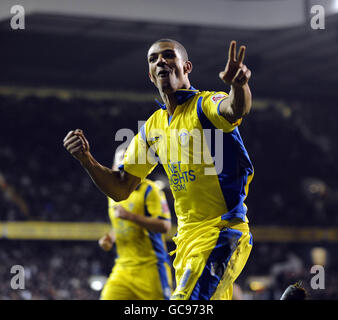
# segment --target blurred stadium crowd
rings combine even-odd
[[[69,130],[80,128],[84,130],[90,143],[93,154],[103,164],[110,167],[115,150],[120,143],[114,139],[117,129],[128,128],[137,133],[137,121],[146,119],[154,110],[156,103],[139,102],[136,109],[134,102],[110,100],[97,101],[77,98],[67,100],[54,97],[27,97],[20,99],[0,95],[0,111],[2,124],[0,128],[0,221],[26,221],[108,222],[106,197],[100,193],[77,162],[64,150],[62,140]],[[337,209],[338,205],[337,167],[338,149],[334,148],[337,131],[335,120],[330,113],[330,106],[304,105],[295,104],[291,105],[269,102],[253,108],[248,120],[241,125],[240,130],[255,167],[255,175],[247,201],[249,219],[252,226],[259,225],[330,227],[338,223]],[[0,260],[6,262],[0,264],[0,274],[6,275],[0,285],[0,299],[97,299],[100,293],[91,289],[88,280],[93,275],[108,275],[112,266],[112,255],[102,252],[95,242],[23,241],[1,239]],[[279,299],[282,292],[292,281],[302,279],[305,284],[309,284],[311,260],[310,255],[312,244],[287,244],[257,243],[245,269],[238,280],[246,299]],[[334,246],[322,243],[331,259],[326,272],[331,277],[325,291],[311,291],[311,297],[317,299],[337,299],[338,277]],[[27,290],[10,290],[8,284],[11,276],[9,267],[16,264],[23,265],[26,271]],[[268,275],[267,284],[261,288],[249,288],[248,275]],[[166,180],[163,171],[159,168],[152,174],[154,179]],[[165,191],[173,213],[173,202],[166,183]]]
[[[80,242],[76,241],[70,242],[65,241],[1,240],[1,244],[5,250],[0,250],[0,258],[2,262],[0,266],[0,272],[2,279],[0,286],[0,299],[5,300],[94,300],[99,299],[101,289],[105,279],[109,274],[113,265],[114,252],[107,253],[100,249],[97,243],[92,241]],[[338,298],[337,288],[338,284],[337,262],[334,246],[328,246],[327,251],[329,255],[325,267],[325,290],[319,289],[315,290],[311,288],[311,278],[315,275],[310,273],[310,269],[314,262],[311,257],[311,245],[297,244],[269,244],[255,243],[252,254],[245,269],[236,282],[240,289],[240,298],[246,300],[279,300],[284,290],[291,284],[301,280],[308,294],[308,299],[325,300]],[[24,267],[25,273],[24,289],[13,290],[10,285],[13,275],[10,271],[13,265],[20,265]]]
[[[3,244],[7,250],[1,250],[0,257],[3,262],[0,267],[0,274],[4,275],[3,280],[0,286],[0,298],[6,300],[43,300],[47,299],[70,300],[76,300],[99,299],[99,292],[91,289],[89,280],[91,275],[100,274],[108,274],[112,265],[110,256],[99,249],[97,245],[91,242],[81,243],[72,243],[37,241],[7,241]],[[20,265],[24,267],[25,276],[24,289],[12,290],[10,284],[11,278],[15,275],[10,273],[11,267],[15,265]]]

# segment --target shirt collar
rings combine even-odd
[[[199,92],[200,91],[196,89],[192,86],[188,89],[180,89],[175,92],[176,97],[178,102],[178,105],[180,105],[184,103]],[[156,98],[155,100],[158,106],[164,110],[166,110],[167,109],[165,104],[160,103]]]

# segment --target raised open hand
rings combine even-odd
[[[224,71],[220,72],[219,75],[220,79],[226,83],[233,86],[242,87],[247,84],[251,76],[251,71],[243,63],[245,55],[246,47],[242,45],[239,50],[238,56],[236,58],[236,41],[231,41],[228,56],[228,60]]]

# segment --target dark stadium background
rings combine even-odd
[[[192,85],[201,90],[227,90],[218,78],[218,73],[225,66],[228,44],[233,39],[247,46],[246,63],[253,73],[250,82],[253,94],[253,109],[239,129],[255,167],[255,176],[247,199],[248,215],[254,238],[254,247],[248,262],[237,282],[242,291],[242,298],[249,300],[277,300],[289,284],[301,280],[308,291],[310,299],[338,299],[338,261],[337,257],[338,227],[337,107],[338,93],[338,8],[337,1],[266,1],[266,14],[256,11],[257,19],[251,18],[256,13],[236,11],[235,2],[223,0],[228,9],[223,24],[216,9],[220,2],[208,1],[209,11],[198,13],[201,3],[193,9],[193,1],[181,4],[183,13],[179,14],[176,0],[170,6],[149,4],[149,10],[138,11],[136,3],[129,8],[120,1],[96,1],[92,8],[87,0],[82,4],[61,1],[48,7],[48,3],[25,1],[18,3],[7,1],[1,2],[0,29],[0,122],[0,299],[62,299],[77,300],[98,299],[100,284],[112,269],[114,253],[104,253],[98,246],[92,227],[108,223],[106,197],[99,192],[81,167],[63,148],[62,141],[69,129],[82,128],[87,136],[96,159],[109,167],[118,143],[114,138],[118,129],[129,128],[137,132],[137,121],[146,120],[156,107],[157,91],[147,78],[146,52],[150,44],[160,38],[173,38],[185,44],[194,67],[191,77]],[[10,7],[15,4],[27,5],[24,30],[11,30],[10,25]],[[326,5],[325,30],[313,30],[310,25],[311,6],[322,3]],[[10,283],[13,276],[10,271],[13,264],[25,267],[25,289],[12,290]],[[325,270],[325,289],[311,289],[311,266],[321,264]],[[158,168],[151,176],[162,181],[175,222],[172,197],[162,169]],[[48,236],[48,228],[62,228],[63,223],[73,223],[69,232],[74,238],[60,231],[52,241]],[[87,236],[77,239],[76,225],[90,222]],[[194,16],[205,18],[202,23],[194,22]],[[249,1],[237,1],[238,6],[248,5]],[[169,235],[168,249],[174,248]],[[257,10],[264,9],[257,3]]]

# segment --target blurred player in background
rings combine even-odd
[[[253,174],[253,167],[237,127],[251,108],[251,94],[248,82],[252,72],[243,64],[246,48],[241,46],[237,55],[236,42],[232,41],[229,48],[228,59],[225,69],[219,73],[220,80],[231,86],[230,93],[210,91],[199,91],[191,86],[189,76],[192,70],[192,64],[184,47],[176,41],[169,39],[161,39],[152,44],[147,55],[150,79],[157,88],[164,103],[146,122],[129,146],[119,171],[113,171],[99,164],[90,153],[90,147],[82,130],[69,131],[64,140],[64,147],[79,161],[99,188],[107,195],[118,201],[126,199],[137,186],[156,166],[159,159],[168,176],[175,203],[175,208],[178,224],[178,233],[173,239],[176,245],[174,266],[177,286],[171,299],[187,300],[232,299],[233,284],[245,265],[252,248],[252,239],[246,214],[247,208],[244,203]],[[212,144],[208,145],[205,128],[221,136],[222,144],[213,149],[223,149],[221,171],[215,162],[206,161],[204,156],[212,161]],[[178,154],[185,152],[183,146],[193,144],[195,136],[199,133],[203,138],[202,143],[206,150],[200,162],[195,159],[202,152],[193,148],[188,149],[188,161],[182,161],[170,152],[172,148],[178,150]]]
[[[116,246],[117,257],[112,271],[101,293],[101,300],[154,300],[169,299],[171,294],[172,282],[170,263],[164,236],[171,228],[171,216],[165,195],[154,182],[146,179],[131,193],[128,199],[118,203],[108,197],[109,216],[112,224],[112,231],[101,238],[98,244],[106,251],[111,250],[115,242]],[[117,169],[122,162],[125,150],[116,151],[113,169]]]

